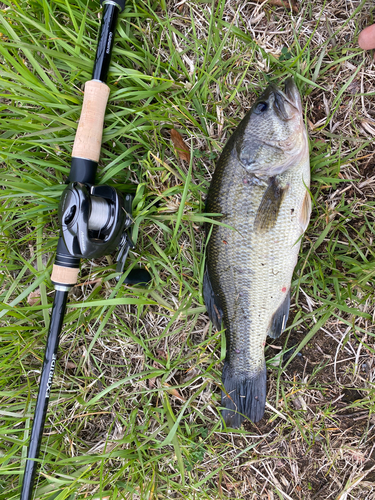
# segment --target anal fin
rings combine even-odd
[[[208,314],[210,319],[217,329],[218,330],[222,329],[221,325],[223,316],[223,312],[221,308],[219,299],[213,290],[207,269],[206,269],[204,274],[203,283],[203,295]]]
[[[278,338],[285,329],[289,314],[290,302],[290,288],[283,302],[276,311],[273,316],[271,326],[268,332],[268,336],[274,339]]]

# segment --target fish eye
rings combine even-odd
[[[257,104],[256,108],[256,112],[258,113],[262,113],[266,111],[267,111],[268,107],[268,103],[266,102],[261,102]]]

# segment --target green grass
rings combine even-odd
[[[321,498],[340,498],[346,487],[357,498],[366,498],[366,487],[355,483],[371,462],[374,393],[371,362],[374,354],[374,200],[370,189],[357,187],[370,176],[365,168],[373,146],[360,127],[361,95],[347,91],[365,70],[370,60],[352,43],[360,28],[361,1],[319,43],[323,3],[305,2],[301,24],[294,21],[286,9],[264,6],[265,25],[277,26],[280,33],[275,39],[268,33],[269,47],[254,39],[249,18],[255,7],[234,2],[234,12],[226,1],[186,3],[182,14],[173,3],[129,2],[120,18],[108,84],[111,91],[106,117],[98,180],[134,194],[133,238],[137,245],[127,264],[146,266],[154,278],[149,288],[131,288],[115,281],[114,255],[82,264],[78,286],[71,290],[41,453],[42,467],[35,498],[51,499],[262,498],[312,498],[319,490]],[[99,23],[100,3],[32,0],[9,3],[0,16],[1,215],[0,398],[0,500],[18,499],[53,296],[50,274],[58,235],[57,208],[70,165],[70,156],[82,102],[84,81],[90,80]],[[220,417],[221,362],[225,354],[225,337],[209,323],[201,292],[204,263],[204,203],[210,176],[224,143],[255,97],[271,81],[279,81],[293,74],[304,99],[306,120],[318,125],[311,134],[312,193],[314,209],[294,277],[292,319],[285,334],[267,350],[270,407],[263,422],[234,431],[223,429]],[[168,135],[171,127],[181,132],[193,155],[190,166],[179,160]],[[342,413],[361,419],[352,433],[344,427]],[[340,406],[346,387],[356,388],[359,397]],[[27,297],[39,288],[41,302],[30,304]],[[348,449],[364,455],[367,461],[354,460]],[[293,346],[290,358],[281,364],[280,357]],[[365,102],[370,104],[374,91],[364,91]],[[329,114],[324,114],[323,94],[329,101]],[[332,120],[342,121],[342,126],[332,130]],[[347,62],[356,68],[347,73]],[[297,463],[300,474],[292,475]],[[367,363],[370,373],[361,371]]]

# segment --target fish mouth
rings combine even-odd
[[[284,88],[283,90],[275,86],[273,90],[274,98],[274,109],[281,119],[286,121],[294,118],[297,111],[298,115],[302,110],[301,102],[298,90],[293,78],[287,78],[284,84]]]
[[[302,112],[302,105],[300,95],[297,87],[292,77],[288,77],[284,83],[284,90],[283,94],[286,101],[297,110],[297,111]]]
[[[258,101],[268,101],[271,105],[271,101],[274,110],[281,119],[287,121],[293,119],[298,112],[298,114],[302,112],[302,104],[298,90],[293,78],[291,76],[285,80],[283,89],[271,83],[260,97]]]

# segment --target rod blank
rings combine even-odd
[[[50,394],[55,366],[60,333],[65,313],[68,291],[60,291],[56,290],[55,294],[50,323],[39,389],[35,410],[34,417],[25,469],[20,500],[31,500],[33,486],[38,465],[37,459],[39,454],[44,427],[45,420]]]

